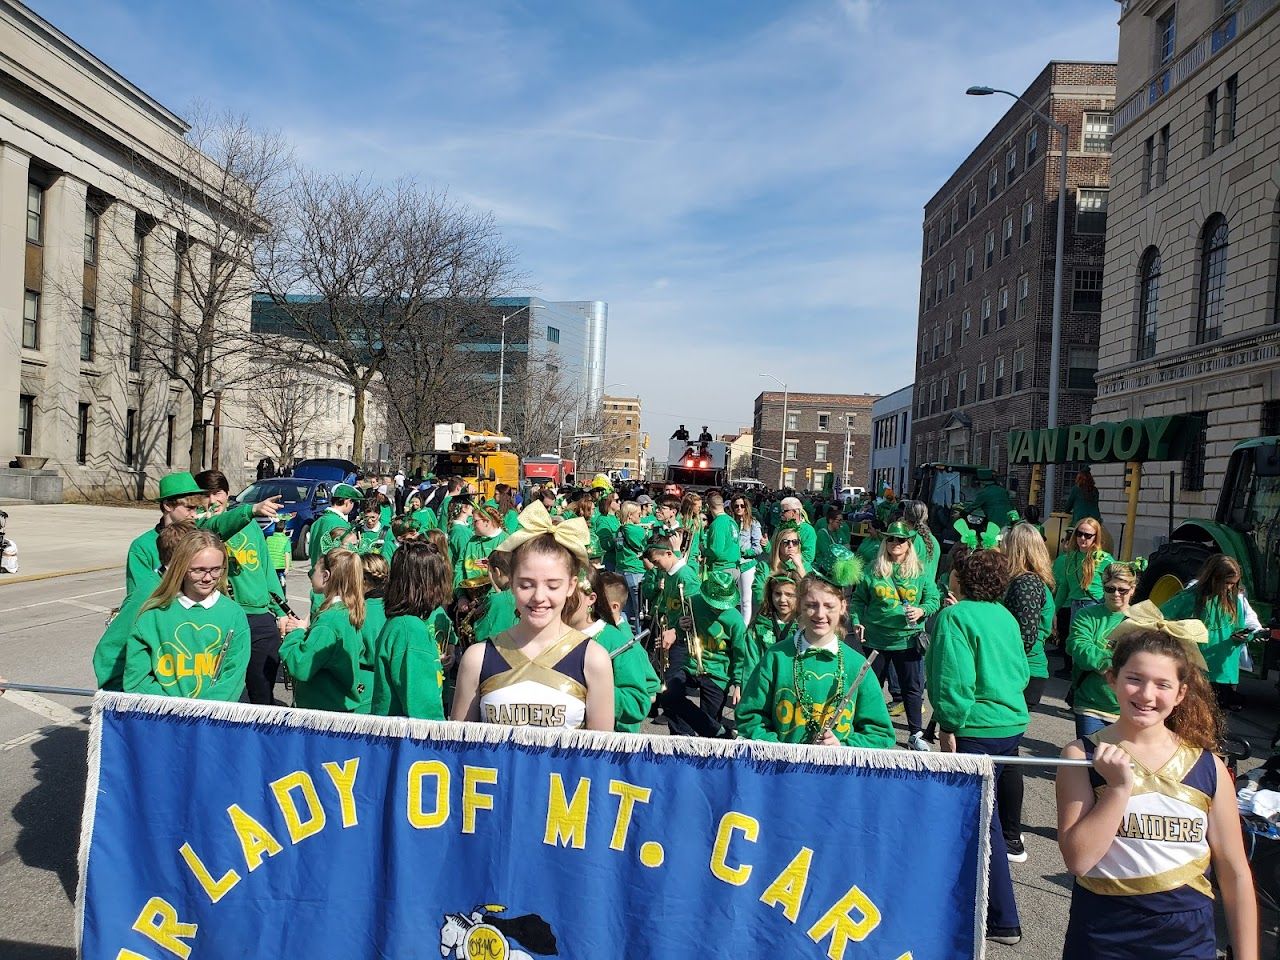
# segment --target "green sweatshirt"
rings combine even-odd
[[[1087,556],[1086,551],[1072,551],[1060,553],[1053,563],[1053,574],[1055,585],[1055,601],[1059,610],[1068,607],[1073,601],[1084,600],[1101,601],[1103,597],[1102,573],[1113,561],[1112,555],[1098,549],[1095,553],[1097,558],[1092,579],[1086,586],[1081,585],[1082,569]]]
[[[290,535],[286,532],[275,532],[266,538],[268,554],[273,569],[278,572],[290,570],[292,559],[292,541]]]
[[[1207,666],[1207,678],[1211,683],[1234,684],[1239,682],[1239,646],[1231,638],[1232,633],[1245,628],[1243,605],[1238,599],[1232,615],[1227,614],[1216,601],[1207,604],[1204,610],[1196,613],[1196,598],[1194,589],[1186,589],[1175,595],[1161,609],[1167,619],[1198,619],[1205,624],[1209,637],[1208,642],[1200,647]]]
[[[372,675],[362,664],[364,645],[360,632],[352,624],[345,606],[332,604],[316,614],[308,628],[295,630],[285,637],[280,647],[280,657],[293,677],[295,705],[302,708],[354,713],[368,713],[372,694]]]
[[[473,537],[473,530],[466,522],[458,521],[450,524],[448,531],[448,545],[451,562],[456,563],[463,553],[467,544]]]
[[[940,611],[934,622],[932,639],[925,658],[927,691],[940,729],[963,737],[1002,738],[1024,733],[1030,720],[1024,695],[1031,674],[1016,619],[1001,603],[963,600]]]
[[[938,542],[930,531],[923,535],[916,531],[912,537],[913,546],[928,578],[936,582],[938,578],[938,569],[941,557],[941,548]]]
[[[417,522],[422,532],[439,527],[439,521],[436,512],[431,507],[424,507],[413,512],[411,518]]]
[[[1067,641],[1067,650],[1072,659],[1072,687],[1075,692],[1073,709],[1076,714],[1089,715],[1112,721],[1118,719],[1118,705],[1115,695],[1104,674],[1111,667],[1112,645],[1108,638],[1111,632],[1125,617],[1123,612],[1110,612],[1104,602],[1078,610],[1073,619]]]
[[[860,543],[854,553],[862,560],[865,570],[870,570],[877,558],[880,550],[881,540],[874,536],[868,536]]]
[[[157,526],[141,534],[131,543],[126,560],[126,598],[139,593],[145,598],[150,596],[159,585],[161,578],[157,539],[161,525]],[[255,524],[252,505],[245,504],[218,514],[202,514],[195,522],[196,528],[213,532],[226,542],[249,523]]]
[[[731,681],[740,688],[744,688],[769,647],[783,639],[792,629],[792,624],[787,621],[778,620],[761,615],[756,615],[748,627],[742,655],[736,660]]]
[[[282,593],[278,577],[270,560],[267,539],[258,523],[252,520],[226,541],[229,558],[228,577],[230,593],[236,602],[249,614],[273,613],[277,618],[285,613],[281,605]]]
[[[409,615],[394,617],[386,622],[377,640],[373,672],[372,714],[382,716],[402,716],[435,720],[444,720],[443,701],[444,676],[439,654],[438,621],[434,613],[427,619]]]
[[[138,593],[125,598],[117,613],[108,625],[95,648],[92,661],[98,687],[105,690],[122,691],[126,665],[126,652],[129,639],[141,608],[150,595]]]
[[[1002,527],[1009,523],[1009,515],[1013,509],[1012,503],[1007,489],[999,483],[986,483],[975,493],[970,512],[981,512],[990,522],[994,522]]]
[[[802,557],[806,570],[812,570],[815,564],[817,541],[817,533],[814,527],[808,522],[803,520],[798,523],[797,527]]]
[[[501,531],[490,537],[473,536],[464,543],[460,554],[454,556],[454,585],[455,589],[464,580],[488,575],[488,556],[509,536],[505,531]]]
[[[386,617],[383,597],[365,597],[365,620],[360,631],[363,652],[361,658],[361,668],[372,671],[376,655],[379,635],[386,623]]]
[[[677,625],[682,614],[679,587],[683,585],[685,598],[689,599],[701,592],[701,580],[696,568],[686,560],[671,571],[661,575],[662,585],[661,595],[658,601],[659,612],[665,614],[667,627],[677,629],[678,641],[684,639]]]
[[[803,685],[806,700],[816,706],[824,719],[841,701],[861,670],[866,659],[847,644],[839,643],[838,652],[810,647],[802,654],[797,653],[798,630],[791,637],[770,646],[749,678],[736,709],[739,734],[746,739],[791,743],[809,743],[808,714],[802,706],[796,689],[798,680]],[[869,671],[860,684],[851,704],[841,711],[832,728],[834,735],[845,746],[888,749],[894,746],[895,734],[879,685]],[[841,678],[837,655],[843,664],[843,674]],[[837,690],[837,679],[841,679],[843,686]]]
[[[475,641],[480,642],[489,640],[514,626],[518,621],[514,596],[511,589],[500,591],[493,591],[489,596],[487,608],[481,617],[474,622]]]
[[[660,687],[660,683],[645,648],[635,640],[625,620],[619,626],[598,621],[585,631],[609,653],[613,668],[615,699],[615,729],[622,732],[638,733],[649,712]]]
[[[741,559],[741,550],[739,542],[739,529],[737,523],[727,514],[720,514],[713,517],[706,531],[706,544],[704,554],[706,572],[717,569],[737,569]]]
[[[609,515],[595,514],[593,518],[593,533],[599,546],[606,568],[615,568],[616,564],[617,539],[620,527],[620,521],[617,515]]]
[[[897,564],[889,577],[877,577],[874,572],[874,564],[864,572],[864,578],[853,587],[849,608],[851,623],[864,625],[865,631],[864,643],[873,649],[890,650],[905,650],[911,647],[917,635],[923,631],[926,619],[940,608],[940,596],[935,582],[923,574],[913,578],[904,577],[899,574]],[[913,624],[908,624],[904,613],[904,603],[924,610],[923,616]]]
[[[695,594],[691,600],[695,629],[702,643],[702,658],[703,672],[723,685],[727,685],[737,661],[744,656],[746,641],[746,624],[736,606],[721,610],[710,605],[701,594]],[[691,654],[687,665],[690,673],[697,673],[697,663]],[[677,627],[677,643],[688,642],[684,631]]]
[[[217,593],[210,607],[197,604],[186,606],[182,594],[165,607],[149,609],[138,616],[128,637],[124,666],[123,691],[131,693],[141,693],[233,702],[239,700],[244,689],[251,644],[249,623],[241,607],[225,596]]]
[[[312,521],[308,548],[310,564],[308,575],[313,573],[320,557],[340,545],[344,535],[352,528],[346,517],[335,508],[330,507]]]
[[[620,526],[615,539],[615,561],[617,572],[639,574],[644,573],[645,569],[642,560],[642,556],[647,538],[646,528],[642,524],[633,523]]]

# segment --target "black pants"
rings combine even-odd
[[[669,722],[671,732],[676,735],[714,737],[720,734],[722,727],[722,715],[727,696],[727,686],[709,675],[695,675],[696,665],[691,662],[684,644],[678,642],[670,649],[668,670],[664,679],[665,687],[658,699]],[[693,692],[699,693],[699,702],[696,706],[688,697]]]
[[[996,783],[997,806],[1002,832],[1007,842],[1019,840],[1021,833],[1024,792],[1023,769],[1020,764],[1002,765]],[[1029,709],[1040,703],[1046,682],[1046,678],[1031,678],[1024,692],[1024,699]]]
[[[883,685],[891,664],[898,679],[910,734],[923,731],[922,712],[924,685],[923,654],[916,646],[901,650],[881,650],[871,666],[879,685]],[[868,648],[865,652],[868,657],[872,650]]]
[[[251,644],[251,653],[246,676],[246,687],[249,703],[269,705],[274,704],[274,688],[279,667],[279,651],[282,642],[275,617],[271,613],[247,614],[250,626]]]

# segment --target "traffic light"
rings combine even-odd
[[[1132,495],[1140,489],[1141,483],[1141,462],[1131,461],[1125,464],[1124,490],[1127,495]]]

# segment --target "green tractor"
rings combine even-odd
[[[1242,570],[1242,586],[1262,623],[1273,627],[1273,636],[1280,636],[1280,624],[1273,619],[1280,596],[1280,437],[1262,437],[1241,442],[1232,451],[1214,520],[1188,519],[1175,528],[1168,542],[1152,552],[1135,596],[1163,604],[1195,577],[1205,561],[1215,553],[1225,553],[1238,561]]]

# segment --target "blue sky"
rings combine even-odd
[[[28,0],[37,11],[179,114],[196,100],[248,114],[257,125],[282,130],[311,166],[389,179],[409,175],[494,213],[532,284],[514,293],[569,300],[604,299],[611,305],[606,380],[612,392],[642,397],[645,427],[660,441],[679,420],[723,433],[750,423],[755,394],[774,387],[760,372],[784,378],[792,391],[889,392],[912,380],[923,205],[1008,106],[1006,98],[965,98],[964,87],[979,82],[1021,91],[1050,59],[1114,59],[1118,5],[1110,0],[378,0]]]

